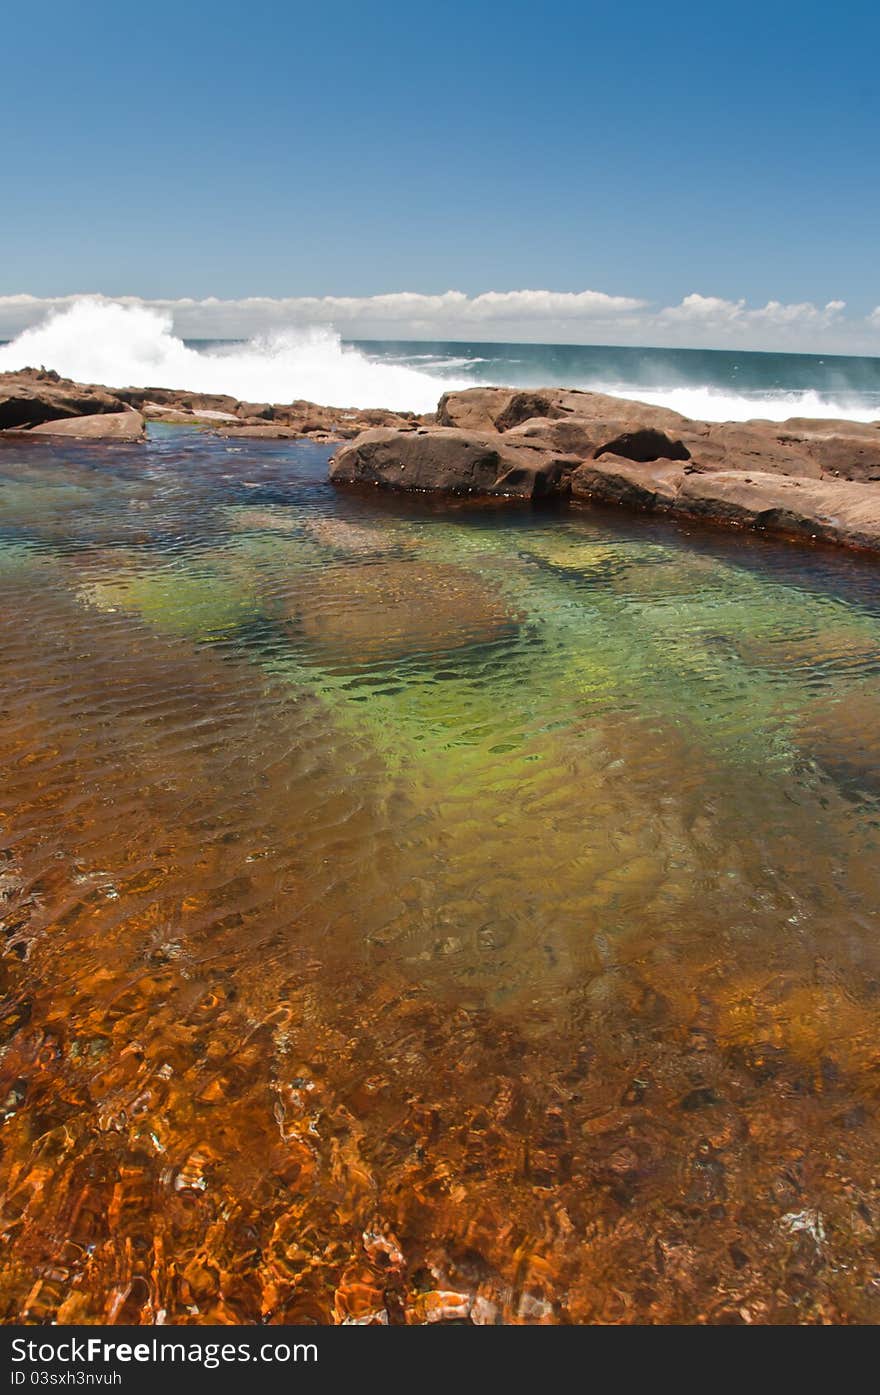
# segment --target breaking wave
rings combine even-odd
[[[396,410],[432,411],[444,389],[468,385],[468,380],[453,374],[447,378],[405,365],[380,362],[345,344],[330,328],[293,329],[246,342],[195,348],[174,334],[171,315],[149,307],[104,302],[86,298],[21,334],[0,350],[0,372],[40,365],[80,382],[99,383],[109,387],[160,387],[230,395],[244,401],[286,402],[301,398],[333,407],[384,407]]]
[[[117,387],[160,387],[228,395],[252,402],[288,402],[300,398],[334,407],[380,407],[421,412],[433,410],[442,391],[484,384],[502,384],[516,387],[563,386],[601,391],[673,408],[691,417],[707,420],[786,419],[792,417],[837,418],[865,421],[880,420],[880,360],[722,351],[535,344],[344,342],[331,327],[294,327],[246,342],[186,341],[175,334],[171,314],[155,307],[83,297],[0,348],[0,371],[43,365],[75,380]]]

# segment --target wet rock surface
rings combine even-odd
[[[840,543],[869,551],[880,551],[880,491],[873,485],[748,471],[690,471],[658,461],[644,467],[605,457],[576,469],[571,478],[572,497],[590,502],[621,504],[650,511],[658,510],[717,523],[755,528],[809,539]]]
[[[138,411],[129,410],[120,412],[108,412],[97,415],[79,416],[46,422],[31,428],[31,434],[59,436],[71,439],[141,442],[145,436],[145,420]]]
[[[565,496],[568,492],[568,476],[576,463],[575,458],[534,446],[527,440],[511,442],[494,434],[421,428],[404,434],[391,430],[376,430],[364,433],[350,445],[337,451],[331,465],[330,476],[332,483],[373,485],[396,490],[413,490],[477,496],[515,498],[529,501]]]
[[[63,378],[53,371],[26,369],[21,372],[0,374],[0,431],[12,429],[27,429],[46,422],[101,413],[117,413],[124,409],[124,403],[111,392],[104,388],[82,385]]]
[[[581,465],[572,473],[571,490],[573,499],[617,504],[650,511],[659,508],[668,509],[673,506],[685,478],[683,469],[676,463],[663,460],[651,462],[650,466],[607,454],[600,460]]]

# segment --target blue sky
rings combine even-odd
[[[880,212],[876,68],[880,23],[876,6],[852,2],[836,11],[827,3],[650,4],[416,3],[230,4],[73,5],[46,0],[35,10],[8,6],[3,18],[4,66],[0,114],[6,132],[0,248],[0,295],[61,296],[82,290],[155,299],[330,296],[367,297],[387,292],[594,291],[672,308],[690,294],[735,303],[846,301],[845,319],[860,323],[880,302],[877,253]]]

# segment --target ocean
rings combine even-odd
[[[880,358],[720,350],[579,345],[401,341],[346,341],[329,328],[292,328],[250,340],[185,340],[175,335],[170,316],[146,307],[84,301],[0,346],[0,371],[43,365],[77,380],[116,386],[157,386],[229,394],[243,400],[285,402],[300,398],[338,407],[381,407],[430,412],[443,391],[476,385],[563,386],[608,392],[674,408],[690,416],[708,420],[783,419],[794,416],[872,420],[880,418]]]
[[[756,416],[779,420],[790,416],[847,417],[870,421],[880,416],[880,358],[696,349],[556,344],[492,344],[461,342],[421,342],[359,341],[353,346],[373,362],[403,366],[442,378],[466,378],[469,385],[490,383],[521,387],[556,386],[582,388],[636,398],[669,407],[694,417],[713,420],[745,419]]]

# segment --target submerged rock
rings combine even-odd
[[[622,565],[623,550],[617,543],[599,538],[593,539],[561,530],[553,533],[530,535],[522,555],[531,559],[536,559],[560,570],[577,574],[596,573],[614,570]]]
[[[134,573],[95,581],[80,590],[81,599],[89,605],[108,613],[120,612],[136,615],[156,629],[170,634],[200,639],[210,639],[231,631],[252,617],[256,604],[251,594],[234,579],[215,571],[196,572],[189,569],[169,568]]]
[[[797,728],[796,742],[802,753],[812,759],[834,780],[847,790],[858,789],[876,796],[880,793],[880,772],[877,767],[876,754],[880,746],[880,692],[876,680],[866,680],[845,690],[816,699],[804,711]]]
[[[0,575],[10,576],[34,568],[43,568],[50,563],[50,555],[30,542],[3,539],[0,543]]]
[[[233,532],[250,532],[255,530],[284,533],[293,533],[298,531],[301,526],[297,518],[289,512],[277,507],[261,505],[247,506],[228,506],[223,511],[224,519]]]
[[[310,646],[320,650],[325,658],[339,658],[360,664],[423,654],[437,654],[503,638],[513,633],[519,622],[499,590],[476,574],[450,564],[384,561],[356,570],[345,567],[319,572],[310,583],[306,605],[302,605],[291,615]]]
[[[308,520],[304,526],[306,532],[322,545],[345,554],[360,555],[412,547],[413,540],[403,535],[400,531],[373,524],[352,523],[345,520],[324,517]]]
[[[816,628],[782,623],[764,630],[750,628],[733,636],[733,646],[739,658],[748,664],[776,671],[784,671],[796,674],[820,667],[826,672],[830,670],[849,674],[869,671],[875,666],[880,638],[877,629],[866,617],[863,624],[849,623],[829,624]]]

